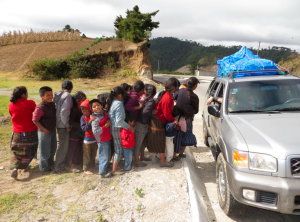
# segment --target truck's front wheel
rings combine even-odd
[[[217,188],[219,203],[220,206],[226,215],[231,216],[238,215],[242,215],[246,212],[247,206],[240,203],[234,199],[230,192],[227,175],[226,164],[225,160],[222,153],[220,153],[217,160],[216,167],[216,178]]]

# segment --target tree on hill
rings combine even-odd
[[[191,73],[191,74],[195,74],[195,70],[197,69],[197,62],[195,60],[191,60],[189,63],[189,69]]]
[[[83,38],[87,38],[85,34],[83,33],[81,37]]]
[[[137,43],[142,41],[151,37],[151,32],[154,28],[158,28],[160,23],[158,22],[154,22],[152,21],[152,17],[156,15],[159,11],[158,9],[157,11],[150,13],[141,13],[138,6],[137,5],[132,9],[134,10],[127,10],[126,13],[126,18],[123,18],[122,15],[118,16],[117,17],[114,23],[115,29],[116,27],[115,32],[117,36],[117,38],[125,40],[129,40],[132,42]]]
[[[77,29],[75,30],[72,28],[71,27],[68,23],[66,26],[65,24],[65,26],[62,30],[62,31],[71,32],[75,32],[73,31],[78,32],[80,33],[81,32]]]

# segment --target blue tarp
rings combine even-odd
[[[235,77],[238,77],[252,75],[273,75],[279,73],[277,72],[262,72],[262,70],[268,70],[273,69],[278,70],[278,69],[273,61],[265,59],[260,59],[259,55],[255,55],[249,50],[244,46],[239,50],[239,51],[232,55],[225,57],[222,59],[217,61],[219,68],[217,72],[217,76],[219,77],[223,77],[228,76],[229,73],[238,71],[239,73],[235,74]],[[258,71],[250,74],[245,72],[246,71],[250,71],[253,70],[258,70]]]

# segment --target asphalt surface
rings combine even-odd
[[[202,113],[204,101],[204,96],[209,85],[209,81],[205,80],[200,80],[200,84],[194,92],[198,95],[200,102],[200,111],[195,117],[193,128],[193,131],[196,136],[198,142],[197,147],[190,147],[185,151],[189,159],[194,164],[189,164],[193,185],[197,198],[199,208],[204,208],[205,212],[201,209],[199,209],[200,221],[207,221],[234,222],[232,221],[241,222],[300,222],[300,216],[290,215],[252,207],[248,207],[247,213],[245,215],[236,217],[229,217],[224,214],[218,203],[216,179],[215,178],[216,173],[215,170],[215,162],[209,147],[206,147],[203,143],[202,118]],[[163,83],[168,79],[168,76],[159,76],[155,75],[154,79]],[[188,77],[180,76],[176,77],[182,82]],[[194,169],[190,168],[194,167]]]

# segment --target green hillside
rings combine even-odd
[[[231,55],[238,51],[242,46],[230,46],[228,47],[220,45],[204,46],[201,44],[193,41],[187,40],[182,40],[172,37],[160,37],[149,40],[149,44],[152,46],[149,48],[149,52],[154,72],[158,69],[158,59],[160,62],[160,70],[174,71],[183,66],[188,64],[192,60],[198,61],[199,66],[215,65],[218,59]],[[294,51],[288,48],[282,47],[273,47],[271,48],[261,49],[258,55],[262,58],[269,59],[277,63],[282,59],[286,60]],[[248,48],[256,54],[258,49]]]

